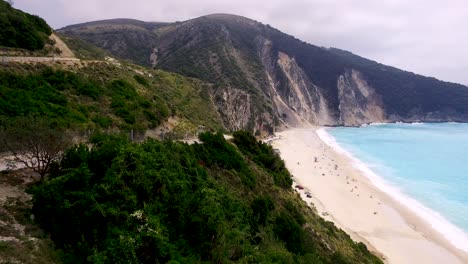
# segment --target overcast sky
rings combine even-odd
[[[284,32],[315,45],[340,48],[370,59],[406,70],[448,81],[468,84],[468,0],[289,0],[238,0],[234,1],[214,0],[62,0],[14,0],[16,8],[41,16],[56,29],[70,24],[112,18],[132,18],[147,21],[161,21],[166,22],[181,21],[213,13],[230,13],[248,17],[277,28]]]

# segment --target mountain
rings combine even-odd
[[[89,41],[96,46],[112,52],[115,57],[126,58],[131,55],[131,61],[145,66],[149,66],[148,59],[149,55],[153,49],[157,42],[157,37],[153,32],[167,23],[143,22],[137,20],[127,19],[116,19],[114,20],[105,20],[97,22],[92,22],[81,24],[79,26],[86,30],[80,38]],[[76,35],[74,34],[65,34],[68,35]],[[57,32],[65,32],[60,30]]]
[[[225,14],[215,14],[175,23],[162,23],[117,19],[68,26],[58,31],[64,35],[78,37],[110,52],[115,56],[146,66],[150,66],[201,79],[212,84],[210,91],[225,126],[230,130],[245,129],[270,132],[281,126],[301,126],[309,124],[334,126],[338,125],[353,126],[371,122],[415,122],[468,121],[468,88],[462,85],[450,83],[404,71],[369,60],[339,49],[318,47],[304,42],[262,23],[243,17]]]

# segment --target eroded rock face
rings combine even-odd
[[[308,121],[302,117],[299,113],[290,107],[287,100],[281,91],[276,71],[278,67],[278,60],[276,60],[272,49],[272,42],[268,39],[260,37],[256,40],[262,65],[263,65],[268,82],[268,86],[265,91],[272,103],[274,114],[282,126],[300,127],[308,124]]]
[[[158,62],[158,58],[159,50],[156,48],[155,47],[150,55],[150,62],[152,67],[154,68],[156,67]]]
[[[252,117],[251,102],[251,96],[247,93],[238,89],[233,88],[229,89],[223,89],[215,94],[215,104],[217,109],[221,116],[226,127],[230,130],[234,131],[244,129],[248,127]]]
[[[288,81],[287,89],[282,93],[282,99],[290,109],[307,122],[316,125],[331,125],[336,123],[330,115],[326,100],[325,100],[317,86],[312,83],[302,69],[297,65],[296,61],[285,54],[279,51],[278,58],[278,65],[282,70]]]
[[[367,123],[378,122],[385,122],[386,120],[384,112],[383,103],[380,96],[364,79],[361,73],[355,70],[346,71],[346,72],[338,78],[337,83],[339,102],[340,119],[338,123],[341,125],[350,126],[356,126]]]
[[[269,97],[273,107],[273,111],[280,125],[284,127],[303,127],[313,125],[331,125],[335,123],[328,113],[328,107],[326,101],[320,93],[318,87],[314,85],[303,71],[297,64],[295,60],[284,53],[280,52],[274,52],[272,48],[272,41],[266,38],[258,37],[256,41],[260,59],[265,70],[265,74],[267,78],[267,89],[263,92]]]

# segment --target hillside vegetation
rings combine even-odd
[[[51,233],[52,239],[63,253],[62,258],[65,263],[334,263],[382,263],[379,259],[369,253],[364,245],[354,243],[349,236],[313,212],[290,187],[291,181],[290,176],[279,157],[273,154],[271,147],[259,142],[249,133],[241,132],[234,134],[234,140],[242,152],[223,138],[222,134],[200,134],[200,140],[204,143],[191,145],[167,141],[148,140],[140,144],[133,144],[119,137],[99,135],[91,140],[91,146],[79,145],[68,150],[59,166],[50,176],[49,180],[33,188],[33,211],[42,227]]]
[[[19,48],[31,50],[38,50],[43,48],[49,36],[52,32],[51,29],[43,19],[37,16],[28,14],[14,8],[8,3],[5,1],[0,1],[0,46],[15,48]]]
[[[69,32],[65,27],[61,32],[68,36],[75,36],[84,30],[88,36],[80,39],[84,40],[98,47],[108,51],[116,57],[123,59],[127,59],[132,58],[132,62],[145,66],[149,66],[149,57],[156,44],[157,37],[154,32],[157,29],[165,25],[167,23],[148,22],[148,23],[130,19],[117,19],[113,20],[105,20],[100,23],[94,23],[92,22],[80,24],[80,28],[74,28]],[[74,44],[70,45],[72,49]]]
[[[120,66],[102,62],[100,63],[90,63],[73,71],[59,68],[55,69],[44,66],[13,65],[3,66],[0,70],[0,122],[14,122],[17,117],[24,116],[36,116],[55,121],[58,127],[80,130],[119,130],[128,131],[132,129],[136,131],[144,132],[149,129],[154,129],[171,116],[177,116],[188,122],[192,134],[199,125],[209,129],[219,130],[223,128],[216,114],[207,92],[208,87],[200,81],[161,71],[150,71],[129,65]]]
[[[59,34],[60,39],[73,51],[76,57],[82,60],[103,60],[107,57],[111,57],[111,53],[107,51],[97,47],[94,45],[86,41],[79,38],[67,36],[62,34]]]

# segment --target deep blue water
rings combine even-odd
[[[468,124],[452,123],[433,124],[429,123],[419,124],[392,124],[374,125],[358,128],[332,128],[325,130],[333,136],[338,145],[364,163],[376,174],[382,178],[385,182],[399,190],[404,195],[413,198],[424,206],[438,213],[449,222],[462,229],[468,234]],[[444,232],[444,226],[438,226],[439,231]],[[456,233],[451,235],[457,237]]]

